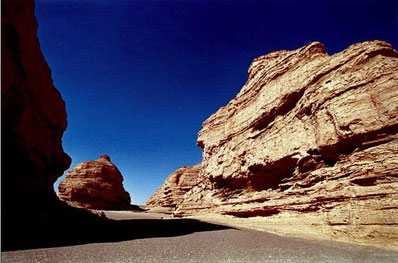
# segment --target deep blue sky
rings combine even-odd
[[[205,119],[235,96],[247,79],[247,69],[253,58],[280,49],[294,49],[315,40],[323,42],[331,55],[356,42],[378,39],[388,41],[397,49],[398,41],[398,2],[331,1],[310,2],[288,1],[233,2],[183,1],[63,1],[36,0],[36,14],[39,25],[38,34],[42,49],[52,72],[55,85],[66,102],[69,123],[63,139],[64,149],[73,158],[72,167],[82,161],[96,159],[102,154],[108,154],[121,171],[125,179],[124,184],[134,203],[141,204],[162,184],[167,175],[183,165],[193,165],[201,161],[201,149],[196,146],[197,133]]]

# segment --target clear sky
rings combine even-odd
[[[96,159],[102,154],[108,154],[124,175],[124,185],[135,204],[144,204],[147,198],[156,191],[168,175],[182,165],[193,165],[201,161],[201,149],[196,146],[197,133],[205,119],[235,96],[247,79],[247,68],[255,57],[280,49],[295,49],[312,41],[322,41],[331,55],[356,42],[378,39],[387,41],[398,47],[398,2],[368,1],[320,1],[316,2],[288,1],[127,1],[94,0],[86,1],[56,0],[36,0],[36,14],[39,25],[38,34],[42,49],[52,72],[54,83],[66,102],[68,117],[68,127],[63,138],[64,149],[72,158],[72,167],[83,161]]]

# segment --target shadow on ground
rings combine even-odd
[[[25,249],[43,248],[95,243],[124,241],[137,239],[159,237],[168,237],[185,235],[196,232],[221,230],[229,227],[199,221],[192,219],[143,219],[121,220],[115,220],[99,217],[95,215],[88,215],[86,211],[81,213],[70,214],[65,214],[54,219],[53,221],[41,226],[27,227],[30,224],[23,225],[23,221],[11,228],[5,229],[2,235],[2,251],[9,251]]]

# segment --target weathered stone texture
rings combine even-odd
[[[148,206],[157,207],[167,207],[174,208],[183,201],[185,193],[195,186],[199,184],[200,180],[199,173],[201,172],[201,168],[200,164],[192,167],[186,166],[180,168],[169,176],[164,183],[153,196],[148,199],[147,204]]]
[[[398,240],[397,220],[398,206],[398,141],[397,137],[398,123],[398,54],[389,43],[378,41],[370,41],[353,45],[339,53],[329,56],[321,43],[315,42],[293,51],[277,51],[255,59],[249,69],[249,79],[236,97],[205,121],[198,136],[198,145],[203,148],[202,184],[194,187],[186,193],[183,202],[176,207],[175,215],[186,215],[213,212],[245,217],[289,214],[299,222],[304,215],[314,215],[319,225],[328,226],[324,231],[331,235],[352,235],[352,239],[361,238],[370,242],[379,237],[384,240]]]
[[[2,213],[3,229],[12,229],[11,225],[21,228],[18,224],[21,220],[25,220],[24,225],[46,225],[49,219],[48,212],[56,207],[60,207],[60,203],[57,198],[53,186],[56,180],[70,164],[70,157],[63,151],[61,139],[67,124],[66,117],[65,105],[58,91],[54,88],[50,70],[42,54],[36,34],[37,25],[34,13],[34,1],[12,1],[6,0],[1,2],[2,8],[2,53],[1,57],[2,69],[1,101],[2,127]],[[5,241],[12,237],[6,236]]]
[[[132,209],[130,195],[123,187],[123,178],[119,170],[111,161],[109,156],[105,155],[101,155],[101,157],[97,160],[80,163],[67,173],[65,178],[59,185],[59,191],[58,195],[61,200],[65,201],[70,205],[78,207],[93,209],[114,210],[125,210]]]
[[[58,199],[53,188],[54,181],[69,167],[71,159],[63,150],[61,141],[63,133],[67,125],[65,104],[60,95],[53,85],[50,70],[42,54],[37,36],[37,24],[34,14],[34,0],[3,0],[1,4],[2,19],[1,82],[1,127],[2,131],[1,150],[1,169],[2,251],[7,250],[45,246],[56,245],[66,241],[76,240],[77,233],[82,234],[88,226],[92,226],[98,221],[96,216],[81,209],[76,209],[69,207]],[[64,229],[64,234],[60,237],[58,231],[53,231],[60,226]],[[78,226],[72,222],[80,222]]]

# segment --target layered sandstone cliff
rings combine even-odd
[[[293,51],[278,51],[256,58],[249,67],[248,80],[238,95],[204,122],[198,137],[198,145],[203,148],[201,182],[185,194],[184,199],[176,208],[175,215],[189,215],[213,212],[241,217],[263,216],[269,218],[278,218],[280,224],[295,217],[296,222],[311,224],[313,228],[328,235],[338,237],[343,236],[366,243],[379,242],[394,243],[398,238],[398,139],[398,54],[390,44],[380,41],[371,41],[353,45],[339,53],[329,56],[321,43],[315,42]]]
[[[125,210],[132,209],[130,196],[128,192],[126,192],[123,186],[123,178],[119,170],[111,161],[109,155],[101,155],[98,160],[84,162],[79,164],[67,173],[65,178],[59,185],[59,191],[58,195],[61,200],[65,201],[72,206],[92,209],[115,210]]]
[[[201,165],[200,164],[193,166],[185,166],[180,168],[169,176],[161,187],[157,191],[155,194],[148,199],[147,204],[148,206],[157,207],[163,207],[176,208],[182,201],[183,203],[185,193],[187,192],[200,183],[200,179]]]

